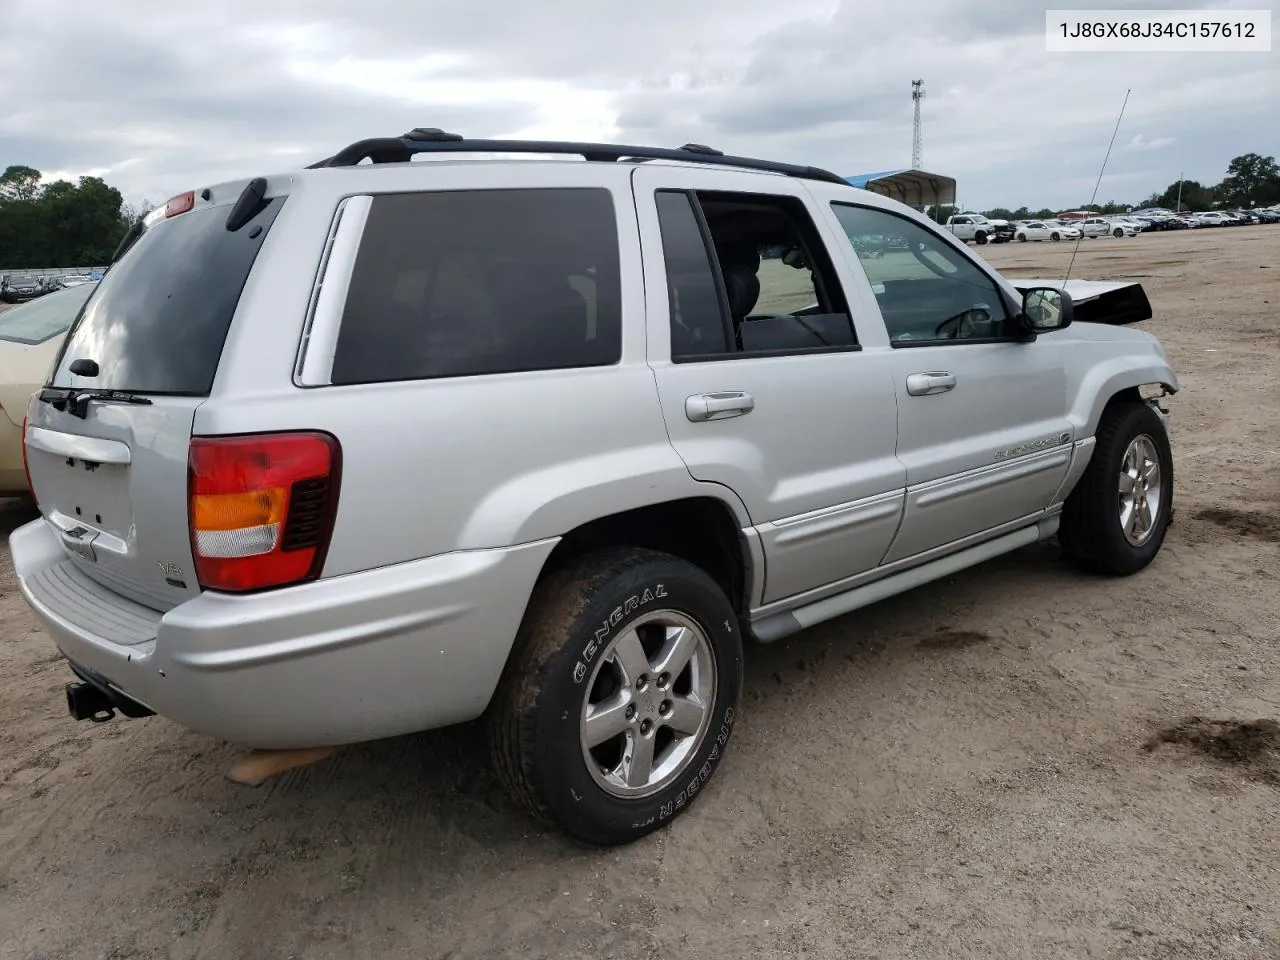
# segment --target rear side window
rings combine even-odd
[[[233,233],[225,228],[230,206],[206,207],[154,223],[107,272],[68,336],[50,384],[156,394],[207,396],[219,363],[226,336],[248,275],[285,198],[267,200],[256,216]],[[100,373],[91,379],[72,375],[68,369],[76,359],[96,360]]]
[[[617,228],[611,192],[596,188],[535,188],[383,194],[373,198],[355,262],[334,355],[331,383],[350,384],[609,365],[621,359],[621,301]]]

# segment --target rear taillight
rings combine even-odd
[[[34,501],[35,493],[32,481],[29,467],[27,447],[27,440],[28,418],[24,417],[22,428],[22,451],[24,472],[28,489]]]
[[[192,438],[189,455],[189,520],[192,549],[198,580],[204,589],[242,592],[308,581],[319,575],[329,543],[337,501],[340,470],[340,447],[335,438],[324,433],[288,433]]]

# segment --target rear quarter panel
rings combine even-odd
[[[324,430],[336,436],[342,446],[342,471],[337,518],[324,575],[335,576],[452,551],[507,546],[563,535],[580,524],[618,511],[705,493],[678,458],[666,434],[652,370],[647,366],[641,257],[628,167],[536,162],[481,168],[443,163],[419,163],[371,172],[366,168],[317,171],[294,188],[261,253],[232,328],[213,395],[197,412],[195,432],[213,434],[275,430]],[[606,186],[612,191],[619,232],[624,330],[620,362],[612,366],[358,385],[303,387],[293,381],[305,319],[335,209],[344,196],[409,190],[525,186]],[[742,526],[748,526],[739,501],[723,496]]]

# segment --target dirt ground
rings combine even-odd
[[[1280,956],[1280,497],[1280,227],[1256,226],[1083,242],[1072,276],[1142,280],[1184,390],[1171,401],[1178,485],[1175,524],[1156,564],[1130,580],[1099,580],[1071,572],[1051,545],[1035,547],[748,654],[744,711],[725,761],[701,800],[672,826],[624,850],[581,850],[528,820],[502,797],[472,726],[349,749],[255,790],[224,779],[237,750],[156,719],[77,725],[67,717],[61,688],[70,675],[20,600],[5,547],[0,548],[0,958],[59,958],[580,958],[1086,958],[1269,958]],[[1071,245],[1037,243],[980,248],[1013,277],[1061,273]],[[0,507],[3,534],[30,515],[17,504]]]

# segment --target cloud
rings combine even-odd
[[[729,152],[824,166],[847,174],[908,166],[912,139],[911,79],[926,80],[923,116],[924,167],[957,177],[962,202],[974,206],[1076,206],[1090,196],[1125,93],[1130,97],[1101,188],[1102,198],[1138,200],[1179,176],[1215,183],[1232,157],[1249,151],[1280,154],[1270,97],[1238,93],[1280,89],[1280,74],[1273,54],[1045,53],[1044,6],[1017,0],[917,0],[909,5],[867,0],[653,0],[641,5],[592,0],[431,0],[251,0],[126,0],[106,5],[85,0],[9,0],[7,22],[23,25],[0,36],[0,163],[22,163],[69,176],[93,171],[133,199],[161,200],[196,184],[302,166],[362,137],[397,134],[416,126],[436,126],[470,135],[597,139],[669,145],[701,141]],[[1168,0],[1126,0],[1129,8],[1205,7]]]
[[[1170,137],[1158,137],[1151,139],[1140,133],[1134,136],[1125,147],[1126,150],[1135,151],[1158,150],[1176,143],[1176,138]]]

